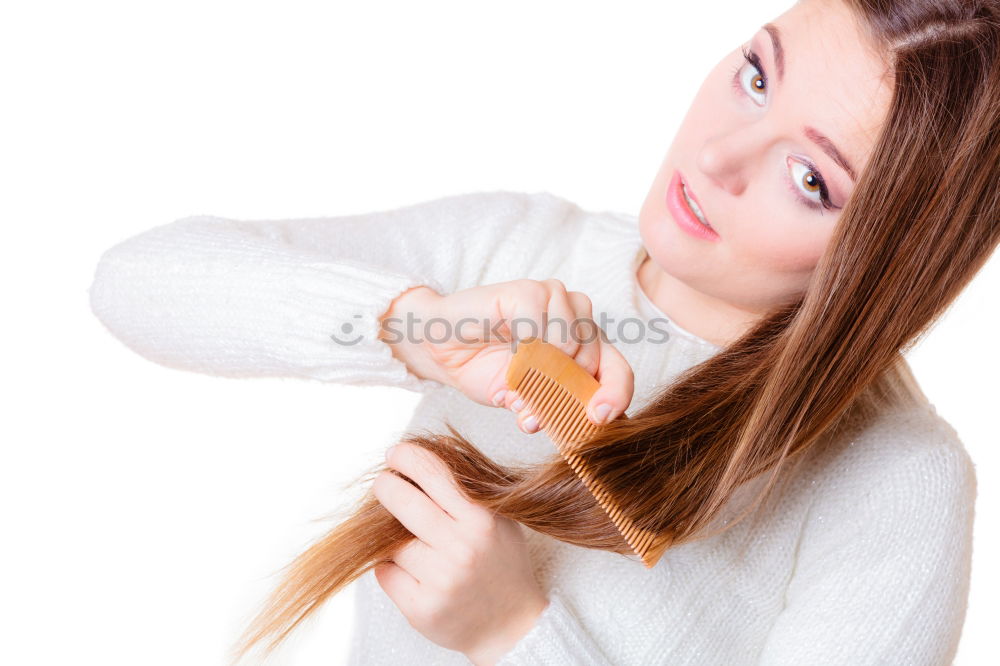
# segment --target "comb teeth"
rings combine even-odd
[[[630,518],[623,513],[619,504],[588,470],[576,452],[580,444],[588,440],[603,427],[592,424],[586,414],[586,405],[600,384],[571,357],[552,345],[536,337],[525,341],[519,341],[507,373],[507,383],[527,405],[532,413],[538,420],[539,426],[551,439],[563,457],[609,516],[623,537],[647,568],[654,566],[666,548],[667,541],[650,531],[638,529]]]

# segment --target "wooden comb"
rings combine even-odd
[[[576,455],[576,448],[604,427],[593,424],[586,415],[586,407],[590,399],[600,386],[599,382],[570,356],[548,342],[536,337],[517,341],[514,353],[506,374],[506,386],[517,393],[537,419],[540,427],[552,440],[559,452],[603,508],[631,548],[649,569],[654,566],[666,548],[667,542],[651,531],[638,529],[630,518],[623,514],[619,505],[586,468],[581,458]]]

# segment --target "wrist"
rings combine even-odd
[[[476,666],[492,666],[515,647],[520,640],[529,633],[548,606],[549,600],[542,596],[524,612],[513,617],[486,641],[472,649],[465,652],[466,657]]]
[[[394,357],[403,362],[411,373],[422,379],[431,379],[445,384],[449,383],[428,349],[419,329],[415,330],[410,326],[409,314],[418,324],[426,320],[435,302],[443,297],[425,284],[408,289],[396,297],[379,319],[380,326],[379,339],[383,340],[390,348]]]

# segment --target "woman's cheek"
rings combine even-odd
[[[786,277],[800,279],[813,271],[823,253],[829,234],[819,226],[809,227],[808,220],[797,219],[787,224],[775,224],[772,217],[772,223],[758,227],[761,231],[755,235],[751,242],[744,246],[746,263],[755,265],[759,272],[769,274],[776,278]]]

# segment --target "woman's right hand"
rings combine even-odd
[[[612,346],[593,318],[591,301],[584,293],[567,290],[562,282],[556,279],[541,280],[520,279],[511,281],[474,287],[443,296],[426,286],[414,287],[397,297],[381,318],[383,339],[414,374],[453,386],[478,403],[511,408],[518,412],[518,424],[526,432],[537,431],[537,423],[505,382],[505,375],[512,356],[514,338],[541,337],[571,356],[602,384],[587,406],[588,417],[596,424],[604,423],[622,414],[632,400],[634,379],[633,371],[621,353]]]

